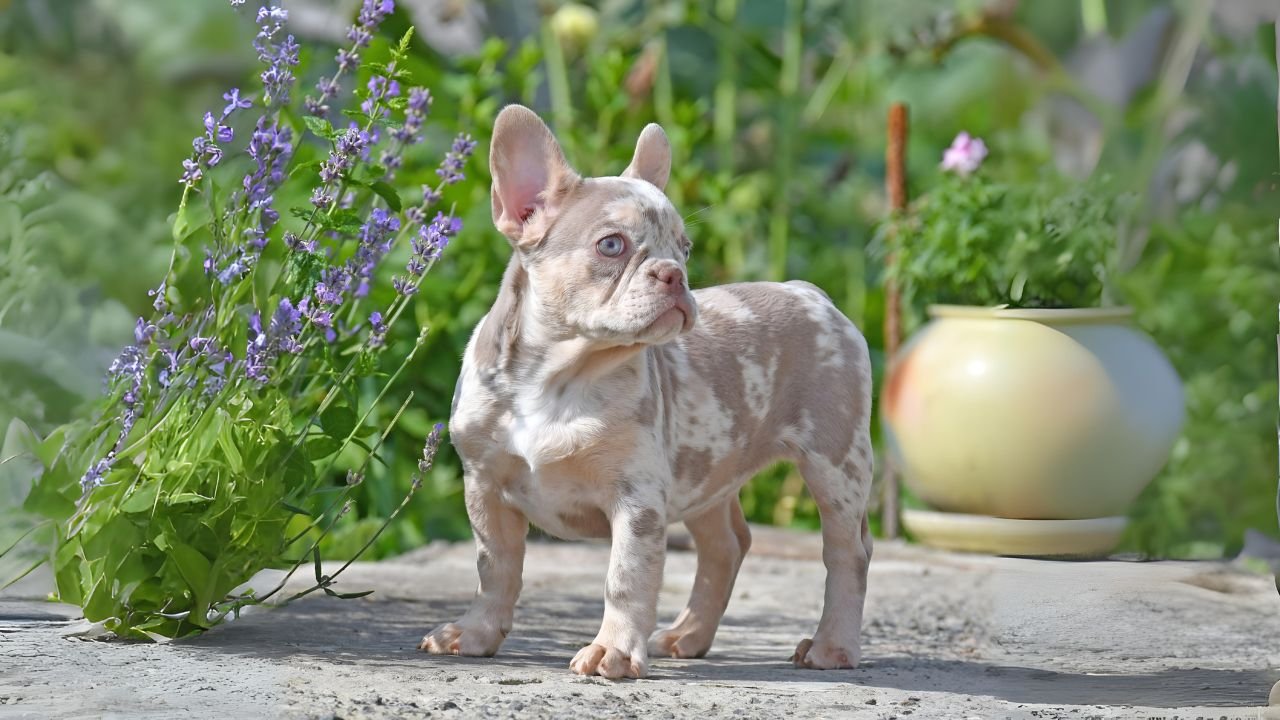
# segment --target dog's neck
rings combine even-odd
[[[478,369],[490,376],[502,375],[517,379],[524,388],[553,392],[571,383],[580,383],[587,386],[631,365],[643,378],[647,353],[651,346],[643,344],[611,345],[579,336],[560,336],[546,331],[535,315],[536,302],[527,272],[514,253],[506,269],[498,295],[476,341]]]

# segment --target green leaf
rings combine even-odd
[[[386,182],[380,180],[368,183],[368,187],[381,197],[387,202],[389,208],[397,213],[401,211],[402,207],[401,199],[395,189]]]
[[[347,209],[342,209],[336,211],[324,221],[326,225],[345,233],[352,234],[358,232],[363,223],[361,216],[353,210]]]
[[[395,51],[396,55],[401,56],[405,55],[408,51],[414,32],[414,27],[410,26],[403,35],[400,40]]]
[[[17,583],[36,569],[48,561],[48,557],[40,557],[22,571],[9,579],[0,585],[0,592]]]
[[[68,496],[70,485],[79,486],[69,479],[70,473],[65,461],[60,460],[34,483],[30,492],[23,503],[24,510],[57,521],[62,521],[70,517],[75,511],[76,505],[74,500]]]
[[[211,501],[214,498],[206,497],[194,492],[182,492],[171,495],[166,499],[165,504],[169,506]]]
[[[84,602],[82,608],[85,618],[92,622],[100,622],[107,619],[120,616],[121,607],[111,593],[111,584],[104,573],[93,573],[96,579],[88,597]]]
[[[174,541],[169,552],[171,557],[196,600],[194,616],[198,613],[203,613],[208,606],[212,592],[211,575],[211,566],[207,558],[196,549],[187,544]],[[190,617],[188,621],[200,623]]]
[[[288,443],[281,446],[283,454],[279,456],[284,465],[282,481],[290,488],[304,489],[309,488],[315,478],[315,469],[312,463],[301,450],[291,452]]]
[[[73,539],[67,541],[58,548],[54,557],[55,582],[59,599],[63,602],[80,606],[83,602],[82,573],[85,564],[78,551],[81,543]]]
[[[106,570],[113,574],[121,559],[131,552],[141,543],[142,535],[135,524],[123,515],[115,515],[93,534],[82,541],[84,557],[91,561],[114,556],[115,561],[106,564]]]
[[[321,425],[327,434],[332,438],[339,441],[344,441],[356,426],[357,420],[356,413],[348,406],[333,405],[322,414],[320,419]]]
[[[69,426],[64,425],[59,427],[52,432],[34,448],[35,454],[45,468],[51,467],[64,447]]]
[[[310,131],[317,136],[326,139],[332,139],[336,134],[334,129],[326,119],[308,115],[303,117],[303,122]]]
[[[16,417],[11,420],[2,442],[0,442],[0,463],[7,462],[9,458],[35,455],[39,442],[38,438],[26,423]]]
[[[155,505],[157,496],[160,488],[158,481],[145,481],[140,485],[136,485],[129,493],[124,501],[119,507],[122,512],[129,513],[149,512]]]
[[[341,440],[328,436],[314,437],[306,442],[306,453],[309,458],[313,460],[318,460],[326,458],[337,452],[342,448],[342,444]]]
[[[175,241],[180,243],[195,232],[209,224],[212,220],[212,215],[204,202],[188,202],[179,209],[173,218],[172,236]]]
[[[222,450],[227,460],[228,466],[232,473],[239,474],[243,472],[244,468],[244,464],[243,459],[232,437],[233,429],[232,425],[227,425],[218,436],[218,443]]]
[[[358,592],[346,593],[338,593],[326,587],[321,589],[327,593],[327,595],[342,599],[355,599],[367,596],[373,593],[375,590],[370,590]]]
[[[317,173],[324,162],[320,160],[296,164],[288,173],[288,177],[292,177],[300,173]],[[298,208],[292,208],[290,212],[296,216],[301,216],[308,219],[314,210],[309,210]]]
[[[312,554],[316,584],[323,584],[322,565],[318,546],[313,548]]]

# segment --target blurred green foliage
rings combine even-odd
[[[1067,180],[1054,172],[1045,172],[1033,182],[1002,183],[983,168],[970,177],[948,175],[912,206],[899,222],[885,223],[887,245],[898,249],[885,277],[897,279],[905,304],[917,307],[923,299],[927,303],[1034,308],[1064,308],[1097,306],[1102,302],[1104,285],[1108,282],[1113,261],[1118,213],[1116,206],[1124,200],[1108,188]]]
[[[1273,304],[1277,296],[1275,67],[1265,25],[1254,35],[1227,32],[1214,22],[1197,35],[1199,52],[1185,88],[1159,92],[1164,75],[1136,78],[1132,92],[1100,101],[1079,95],[1049,65],[1127,37],[1155,12],[1170,13],[1175,28],[1194,27],[1197,8],[1145,0],[1105,3],[1103,35],[1088,35],[1077,2],[1020,3],[1011,16],[992,16],[979,0],[714,0],[604,0],[592,6],[596,21],[562,43],[548,20],[561,3],[486,2],[493,35],[476,53],[445,57],[417,36],[409,70],[436,95],[433,117],[439,129],[401,175],[406,184],[425,181],[453,131],[470,131],[480,144],[469,180],[450,190],[467,223],[411,309],[433,331],[415,364],[388,396],[419,398],[387,442],[389,466],[375,466],[357,492],[357,507],[323,549],[332,556],[354,551],[407,492],[419,440],[447,410],[466,338],[493,299],[509,250],[489,221],[486,153],[492,119],[503,102],[524,101],[547,116],[579,171],[607,175],[625,168],[641,126],[655,120],[667,128],[675,155],[669,194],[687,219],[695,246],[691,270],[694,287],[735,280],[798,277],[822,286],[880,349],[884,299],[874,241],[887,210],[883,193],[885,110],[892,100],[911,108],[908,166],[913,196],[935,186],[941,152],[961,129],[985,138],[1005,181],[1031,183],[1062,156],[1086,159],[1084,175],[1113,176],[1116,189],[1142,198],[1115,237],[1129,261],[1115,291],[1168,352],[1187,384],[1189,421],[1172,461],[1135,507],[1129,547],[1156,554],[1213,554],[1233,551],[1249,526],[1275,535],[1275,372]],[[0,413],[0,428],[19,416],[41,433],[72,418],[99,391],[101,371],[128,336],[167,260],[169,219],[180,194],[176,176],[202,113],[253,70],[247,30],[220,0],[102,0],[83,4],[14,0],[0,26],[0,254]],[[372,547],[377,557],[468,532],[456,457],[446,448],[407,511]],[[764,473],[743,492],[751,520],[814,527],[818,517],[797,476],[781,466]],[[336,46],[304,37],[304,84],[326,72]],[[386,28],[394,36],[419,19],[401,7]],[[388,357],[397,357],[417,338],[390,336]],[[0,467],[0,482],[19,482],[13,464]],[[1082,120],[1082,106],[1098,111],[1099,121]],[[873,349],[878,381],[883,358]]]

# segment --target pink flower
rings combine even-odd
[[[955,172],[963,176],[974,172],[981,164],[989,152],[985,144],[980,138],[973,138],[966,132],[961,132],[956,137],[950,147],[945,151],[941,165],[943,170]]]

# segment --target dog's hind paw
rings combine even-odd
[[[680,625],[676,625],[653,634],[649,641],[649,649],[652,654],[677,658],[700,658],[705,656],[711,647],[714,631],[708,632],[700,628],[689,629]]]
[[[823,670],[834,669],[851,669],[857,667],[860,657],[860,650],[856,645],[851,648],[842,647],[820,640],[816,642],[812,639],[806,638],[799,643],[791,659],[796,668],[819,669]]]

